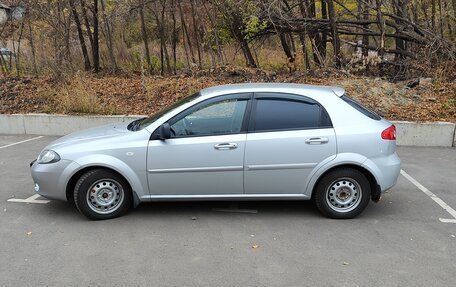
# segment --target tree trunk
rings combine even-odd
[[[300,0],[299,2],[299,6],[301,14],[305,19],[312,18],[310,17],[315,18],[316,14],[315,13],[315,4],[314,0]],[[311,44],[311,46],[313,54],[314,62],[318,64],[319,65],[321,65],[320,60],[319,53],[316,47],[317,38],[320,36],[312,30],[311,30],[306,34],[308,34]],[[310,68],[310,64],[309,59],[307,55],[307,51],[305,48],[305,39],[304,37],[302,40],[301,38],[301,43],[304,42],[303,47],[303,49],[305,49],[306,61],[306,67]],[[311,1],[313,2],[308,2]]]
[[[328,35],[327,30],[323,30],[321,33],[321,41],[318,43],[317,44],[319,47],[319,52],[324,62],[326,60],[327,44],[327,39]],[[321,0],[321,9],[322,19],[328,19],[328,15],[327,10],[326,0]]]
[[[327,4],[328,4],[329,18],[332,34],[332,40],[334,52],[334,58],[335,66],[340,69],[342,61],[340,50],[340,42],[337,25],[336,24],[336,16],[335,11],[334,4],[333,0],[326,0]]]
[[[453,39],[453,29],[452,29],[450,13],[449,6],[446,0],[444,0],[443,4],[444,6],[444,11],[446,11],[445,19],[447,23],[446,22],[447,26],[450,39]],[[454,20],[455,22],[456,20],[456,19]]]
[[[171,71],[170,61],[166,43],[165,16],[166,4],[166,0],[163,0],[162,4],[161,19],[161,27],[160,31],[161,35],[161,39],[163,39],[162,43],[163,47],[164,54],[166,63],[167,73],[169,74]]]
[[[29,40],[30,45],[32,54],[33,72],[36,76],[38,73],[38,72],[36,60],[36,52],[33,35],[31,25],[30,19],[28,19]]]
[[[90,60],[88,54],[87,48],[85,42],[84,36],[82,30],[81,25],[74,2],[74,0],[69,0],[69,3],[72,15],[75,22],[78,34],[80,44],[84,60],[84,66],[86,71],[89,71],[91,68]],[[29,26],[30,28],[30,24],[29,22]]]
[[[198,25],[196,19],[196,15],[194,5],[194,0],[190,0],[192,16],[193,27],[195,36],[196,46],[197,44],[198,61],[198,65],[201,70],[202,67],[202,59],[201,42],[199,38],[199,34]]]
[[[66,17],[66,13],[64,11],[62,14],[64,26],[64,31],[65,51],[65,58],[72,67],[72,58],[70,46],[70,42],[71,22],[71,15],[68,17]]]
[[[359,0],[359,5],[361,6],[362,18],[364,20],[368,20],[369,18],[369,8],[366,2],[364,2],[364,0]],[[365,35],[363,35],[362,38],[362,44],[366,47],[370,45],[369,42],[369,36]],[[366,48],[362,48],[362,55],[365,57],[369,56],[368,55],[368,51],[370,51]],[[364,29],[368,29],[369,28],[369,24],[367,24],[363,26]],[[365,0],[367,1],[369,1],[370,0]]]
[[[94,43],[93,48],[93,52],[94,72],[97,73],[100,71],[100,67],[99,42],[99,30],[98,9],[98,0],[94,0],[93,3],[93,39]]]
[[[396,15],[400,17],[401,18],[408,18],[407,12],[407,8],[408,0],[397,0],[396,5]],[[395,38],[395,43],[397,51],[398,50],[407,51],[407,44],[405,40],[399,38]],[[401,59],[406,58],[401,54],[396,54],[396,59]],[[397,19],[396,18],[396,22],[398,26],[402,26],[403,25],[401,21]],[[397,34],[400,31],[396,31]]]
[[[382,0],[376,0],[376,4],[377,16],[378,25],[380,32],[380,41],[379,54],[382,59],[383,59],[384,54],[385,42],[385,23],[383,17],[383,13],[381,8],[382,2]]]
[[[443,19],[444,17],[442,11],[442,5],[441,1],[443,0],[439,0],[438,2],[439,10],[440,18],[439,16],[440,22],[440,34],[443,39],[444,33],[444,28]]]
[[[178,36],[176,25],[175,10],[175,0],[172,0],[171,3],[171,16],[173,25],[171,41],[172,47],[173,68],[173,74],[175,75],[177,71],[177,59],[176,50],[177,46]]]
[[[102,16],[104,24],[105,30],[106,39],[106,43],[108,50],[109,56],[113,71],[117,71],[117,64],[114,52],[112,37],[112,31],[113,29],[107,16],[105,6],[105,1],[107,0],[101,0]]]
[[[144,0],[139,0],[139,10],[141,26],[142,36],[143,41],[144,45],[146,60],[149,73],[150,72],[154,71],[151,65],[151,61],[149,47],[149,41],[145,23],[144,8]]]
[[[181,0],[178,0],[178,5],[181,21],[183,29],[183,33],[185,34],[184,43],[185,45],[185,40],[186,40],[193,64],[196,63],[196,59],[195,58],[191,41],[188,31],[188,29],[187,25],[185,21],[184,15],[181,4]]]
[[[435,31],[435,25],[436,9],[436,5],[435,1],[437,0],[432,0],[432,4],[431,5],[432,9],[431,24],[432,29]]]
[[[203,6],[205,10],[205,12],[208,16],[208,18],[211,24],[214,36],[215,43],[217,50],[217,55],[218,61],[223,63],[223,58],[220,44],[218,32],[217,21],[216,23],[217,17],[216,19],[217,15],[211,16],[211,14],[208,8],[207,9],[206,1],[203,1]],[[213,48],[214,47],[210,47],[211,51]]]
[[[24,18],[21,22],[19,38],[18,39],[18,44],[16,56],[16,67],[17,77],[20,77],[20,57],[21,43],[23,32],[24,22]]]
[[[84,23],[89,40],[91,47],[92,51],[93,49],[94,43],[93,36],[90,23],[87,12],[86,4],[85,0],[80,0],[82,12],[83,20],[84,18]]]
[[[240,44],[241,44],[241,48],[244,54],[246,61],[246,65],[249,67],[253,68],[257,68],[257,65],[254,59],[248,44],[247,40],[243,39]]]

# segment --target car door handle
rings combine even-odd
[[[325,137],[320,137],[318,138],[310,138],[305,140],[305,143],[308,144],[324,144],[329,142],[329,139]]]
[[[235,143],[222,143],[214,145],[214,148],[218,150],[228,150],[235,149],[239,146]]]

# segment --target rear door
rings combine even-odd
[[[244,189],[246,194],[304,194],[309,179],[309,175],[321,161],[335,159],[336,151],[336,136],[330,119],[324,108],[314,100],[301,96],[287,94],[267,93],[255,93],[247,137],[244,163],[245,167],[244,180]]]

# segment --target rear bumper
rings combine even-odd
[[[396,184],[398,177],[400,173],[401,166],[401,162],[396,152],[387,156],[383,156],[375,158],[371,158],[366,161],[365,165],[369,166],[369,169],[372,170],[377,180],[377,184],[379,185],[379,191],[375,191],[375,198],[380,198],[381,194],[391,188]],[[373,191],[373,200],[375,201]]]

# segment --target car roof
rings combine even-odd
[[[206,88],[200,91],[202,96],[214,96],[229,93],[264,92],[290,93],[304,95],[309,94],[314,92],[335,94],[339,97],[344,95],[345,91],[343,88],[335,86],[322,86],[302,84],[286,83],[244,83],[240,84],[230,84],[217,86]]]

